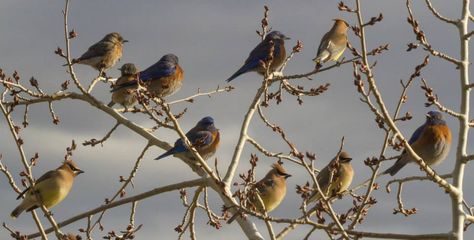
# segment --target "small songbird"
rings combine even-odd
[[[349,25],[345,20],[341,19],[334,19],[335,22],[332,28],[325,34],[321,40],[316,57],[312,60],[317,64],[321,64],[330,60],[337,61],[344,51],[346,47],[347,43],[347,32]]]
[[[220,142],[220,137],[219,130],[215,127],[213,118],[208,116],[202,119],[190,130],[186,134],[187,138],[196,149],[203,159],[206,160],[215,154]],[[154,159],[158,160],[166,157],[172,155],[182,154],[189,158],[194,159],[193,155],[187,148],[183,140],[180,138],[175,142],[174,147],[170,149],[167,152]]]
[[[279,164],[273,164],[271,169],[266,175],[263,179],[256,183],[255,188],[256,191],[254,193],[259,195],[267,212],[270,212],[280,205],[286,194],[286,179],[292,176]],[[257,212],[263,212],[258,198],[254,195],[255,196],[249,196],[249,199],[252,205],[256,207]],[[238,211],[226,222],[229,224],[233,222],[240,214],[240,211]]]
[[[164,97],[169,96],[177,92],[182,86],[182,82],[184,78],[184,71],[178,63],[178,57],[173,54],[167,54],[162,57],[159,61],[138,74],[140,79],[151,93],[159,97]],[[131,81],[121,84],[117,85],[113,91],[117,91],[124,88],[134,87],[138,85],[138,81]]]
[[[317,180],[320,188],[326,196],[331,197],[341,193],[348,189],[352,181],[354,175],[354,171],[351,164],[352,159],[347,152],[343,151],[339,155],[334,158],[328,165],[321,170],[317,176]],[[309,198],[308,202],[318,201],[321,197],[315,185],[315,193]]]
[[[450,128],[446,123],[441,113],[437,111],[429,111],[426,116],[426,122],[417,129],[416,130],[411,137],[408,142],[417,155],[423,159],[426,164],[433,166],[442,162],[447,156],[450,149],[452,137]],[[391,176],[395,175],[398,171],[408,163],[414,161],[410,154],[405,151],[403,152],[394,165],[385,171],[384,174],[390,174]]]
[[[132,81],[136,81],[138,71],[136,67],[133,63],[126,63],[119,69],[121,72],[121,77],[118,78],[114,87],[112,95],[112,101],[108,105],[108,107],[112,107],[115,103],[119,104],[123,106],[127,109],[134,106],[137,102],[137,97],[133,87],[125,88],[120,89],[115,91],[117,85],[121,85]]]
[[[120,59],[122,55],[123,43],[128,42],[128,40],[124,40],[120,34],[116,32],[113,32],[106,35],[103,39],[89,47],[89,48],[81,57],[72,60],[73,65],[76,63],[88,65],[99,71],[105,71],[110,68],[114,66],[119,59]],[[66,64],[62,66],[66,66]]]
[[[254,71],[262,75],[265,73],[266,69],[262,66],[261,62],[267,62],[269,57],[273,42],[273,59],[270,66],[270,71],[273,72],[277,70],[284,62],[286,58],[286,52],[285,48],[284,41],[290,39],[280,32],[278,31],[273,31],[265,36],[264,40],[253,49],[250,53],[243,66],[238,70],[229,78],[225,81],[229,82],[241,75],[245,73]]]
[[[20,205],[11,212],[11,217],[16,218],[24,211],[31,211],[43,205],[47,208],[53,207],[62,201],[68,194],[72,187],[75,177],[84,172],[71,160],[66,160],[62,165],[55,170],[48,171],[38,179],[35,182],[34,186],[26,189],[19,195],[17,199],[24,198]]]

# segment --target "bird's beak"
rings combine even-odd
[[[290,40],[292,38],[285,36],[282,38],[285,40]]]
[[[430,118],[432,117],[428,114],[426,114],[427,119],[428,118]]]
[[[123,40],[122,43],[130,42],[128,40]]]
[[[82,173],[85,173],[83,172],[85,171],[78,169],[76,170],[77,174],[78,175]]]
[[[285,175],[285,179],[286,179],[292,176],[293,175],[287,174]]]

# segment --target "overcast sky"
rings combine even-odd
[[[287,44],[288,52],[298,39],[303,42],[304,48],[286,68],[286,74],[309,72],[314,67],[312,62],[319,40],[330,27],[334,18],[344,18],[353,26],[356,22],[355,16],[337,11],[337,1],[282,0],[270,1],[229,1],[207,0],[196,1],[112,0],[84,0],[71,2],[69,26],[78,33],[71,46],[73,55],[78,56],[107,33],[117,31],[127,40],[121,62],[107,73],[117,77],[120,64],[131,62],[144,69],[154,63],[164,54],[175,53],[185,71],[184,87],[169,100],[190,96],[199,89],[207,90],[226,85],[225,80],[240,67],[250,51],[260,40],[254,31],[259,28],[265,2],[270,8],[270,26],[292,38]],[[100,205],[119,188],[118,175],[126,176],[147,142],[121,126],[102,147],[84,147],[80,143],[92,138],[100,139],[116,123],[113,119],[83,102],[68,100],[53,105],[62,122],[58,126],[53,125],[45,103],[30,107],[30,126],[20,133],[29,158],[38,151],[41,159],[34,171],[35,177],[59,165],[72,139],[80,144],[72,157],[86,173],[79,176],[69,196],[60,204],[52,209],[56,220],[60,221]],[[336,154],[342,135],[346,140],[345,148],[352,156],[356,173],[353,186],[369,177],[370,171],[363,163],[365,158],[378,155],[383,141],[383,133],[375,124],[373,115],[361,101],[353,82],[351,64],[314,76],[313,81],[302,80],[297,83],[308,87],[330,82],[330,90],[317,97],[305,97],[301,107],[294,97],[286,95],[283,103],[266,110],[269,117],[285,129],[290,139],[295,142],[300,150],[315,152],[318,158],[317,167],[323,167]],[[33,75],[48,92],[56,91],[61,83],[70,78],[62,65],[65,61],[52,52],[58,47],[64,47],[62,13],[63,1],[2,0],[0,6],[0,67],[9,75],[17,69],[25,82]],[[373,73],[392,113],[401,90],[399,80],[408,78],[416,64],[421,63],[426,53],[419,49],[406,53],[406,44],[415,40],[407,20],[405,1],[363,1],[364,17],[368,19],[383,12],[383,22],[367,29],[367,42],[370,49],[386,43],[390,43],[390,51],[370,61],[378,61]],[[431,182],[409,183],[404,188],[405,208],[416,207],[420,213],[409,217],[391,214],[397,206],[395,193],[387,194],[383,187],[374,193],[378,201],[358,230],[415,234],[449,231],[451,224],[451,208],[449,196]],[[204,116],[213,116],[222,135],[222,144],[216,155],[222,172],[230,162],[244,114],[262,80],[256,73],[248,73],[233,81],[234,91],[226,94],[200,98],[193,104],[186,103],[173,107],[176,112],[188,107],[188,112],[181,120],[182,128],[188,129]],[[173,229],[179,224],[185,210],[178,200],[179,193],[173,192],[142,201],[138,204],[136,223],[145,225],[137,234],[137,239],[174,239],[178,236]],[[165,185],[195,178],[195,174],[183,163],[170,157],[159,162],[151,161],[164,150],[153,147],[146,155],[134,183],[136,188],[127,190],[128,196]],[[423,76],[435,90],[444,105],[459,110],[459,75],[452,65],[431,56],[429,65],[423,71]],[[455,57],[459,56],[457,29],[440,22],[432,16],[420,0],[415,2],[414,11],[430,43],[436,48]],[[8,215],[19,202],[4,177],[0,175],[0,220],[15,229],[30,233],[36,226],[26,213],[14,221]],[[408,93],[408,102],[401,111],[412,113],[414,120],[398,123],[406,138],[423,122],[425,113],[433,108],[424,108],[425,99],[418,79]],[[294,177],[290,178],[286,200],[270,215],[277,217],[297,217],[300,200],[294,186],[310,180],[301,169],[287,162],[286,167]],[[208,226],[205,213],[198,211],[197,236],[202,239],[244,239],[243,234],[237,224],[227,225],[217,231]],[[17,152],[6,124],[3,120],[0,126],[2,159],[19,181],[18,173],[22,170]],[[255,118],[248,132],[274,152],[288,152],[287,148],[275,134]],[[123,230],[128,223],[129,205],[107,212],[104,222],[105,231],[93,234],[97,240],[109,230]],[[445,16],[458,19],[460,10],[458,1],[438,1],[433,2]],[[467,166],[465,178],[465,196],[468,203],[474,202],[472,166]],[[79,65],[74,68],[82,83],[87,84],[98,73],[88,66]],[[104,103],[110,100],[109,87],[101,82],[92,93]],[[452,171],[455,155],[453,149],[445,162],[434,169],[441,174]],[[254,149],[250,146],[244,150],[238,172],[243,173],[249,168],[248,160]],[[274,161],[259,154],[260,160],[257,174],[260,179]],[[415,165],[407,165],[396,177],[422,174]],[[155,133],[161,139],[173,142],[177,137],[176,132],[161,130]],[[336,209],[342,212],[351,207],[351,199],[346,198],[335,203]],[[291,233],[287,239],[301,239],[310,229],[302,227]],[[454,118],[447,117],[456,145],[458,125]],[[125,114],[147,127],[153,126],[149,118]],[[65,227],[63,231],[75,231],[86,226],[85,220]],[[213,194],[213,211],[220,212],[222,202]],[[15,119],[18,125],[22,121],[21,108],[17,108]],[[392,177],[384,176],[376,181],[383,186]],[[349,37],[355,47],[360,45],[351,31]],[[268,235],[262,222],[256,221],[263,235]],[[0,239],[8,238],[8,231],[0,230]],[[469,229],[465,238],[474,238],[474,233]],[[387,157],[398,153],[389,149]],[[285,226],[274,224],[277,231]],[[326,236],[319,231],[315,236]],[[345,1],[350,7],[354,1]],[[392,162],[382,165],[386,169]],[[351,57],[347,51],[345,57]]]

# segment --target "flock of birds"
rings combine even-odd
[[[166,54],[156,63],[144,70],[139,72],[135,65],[131,63],[126,63],[120,68],[121,74],[114,85],[112,91],[112,100],[108,105],[120,104],[126,108],[134,106],[137,102],[136,90],[140,85],[144,85],[152,96],[165,97],[174,94],[181,88],[184,77],[184,73],[178,62],[178,57],[173,54]],[[12,211],[11,216],[16,219],[23,211],[30,211],[43,205],[48,208],[55,206],[65,198],[71,189],[76,176],[84,172],[71,160],[67,160],[59,168],[49,171],[36,180],[34,185],[24,190],[17,199],[24,197],[19,206]],[[444,160],[448,155],[451,143],[451,132],[440,112],[430,111],[426,116],[426,121],[414,132],[409,141],[410,146],[428,165],[433,166]],[[284,41],[290,38],[278,31],[272,31],[265,36],[264,40],[251,51],[243,66],[227,79],[228,82],[247,72],[256,72],[263,75],[266,70],[262,65],[272,53],[273,58],[269,67],[271,72],[277,71],[285,61],[286,55]],[[354,171],[351,164],[352,159],[347,152],[343,151],[317,174],[317,181],[322,193],[330,198],[347,190],[351,183],[354,175]],[[71,64],[83,64],[91,66],[102,73],[114,66],[121,57],[123,43],[128,42],[118,33],[114,32],[106,35],[103,39],[93,45],[79,58],[72,60]],[[280,204],[286,195],[286,179],[291,176],[280,164],[274,164],[265,177],[256,183],[255,189],[264,205],[259,207],[256,197],[248,197],[259,212],[265,211],[270,212]],[[337,61],[344,51],[347,44],[347,31],[350,25],[342,19],[335,19],[334,26],[322,37],[314,62],[319,64],[329,61]],[[186,136],[204,160],[210,158],[217,150],[220,140],[219,130],[216,128],[212,117],[204,117],[192,129],[187,132]],[[155,159],[158,160],[171,155],[193,158],[193,156],[180,137],[172,148]],[[393,176],[406,164],[415,161],[405,150],[392,167],[383,172]],[[322,196],[316,189],[309,199],[309,202],[318,201]],[[229,223],[243,214],[237,209],[235,214],[229,219]]]

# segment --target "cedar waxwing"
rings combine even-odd
[[[282,165],[278,164],[273,164],[271,169],[263,179],[256,183],[255,188],[258,191],[254,192],[259,195],[267,212],[270,212],[276,208],[282,201],[286,194],[286,179],[292,176],[286,172]],[[255,196],[250,196],[249,200],[251,201],[253,205],[257,207],[257,212],[262,212],[258,198]],[[240,215],[240,211],[237,211],[226,223],[231,223]]]
[[[331,197],[343,192],[348,189],[352,181],[354,173],[352,166],[350,162],[352,159],[347,152],[343,151],[339,154],[339,158],[337,160],[337,156],[325,167],[321,170],[317,176],[317,180],[320,187],[322,191],[326,196]],[[315,192],[308,201],[308,203],[319,200],[321,196],[317,190],[317,188],[315,185]]]
[[[349,24],[345,20],[341,19],[334,19],[335,22],[333,26],[330,31],[325,34],[321,40],[316,57],[312,60],[317,64],[321,64],[330,60],[337,61],[344,51],[346,47],[347,41],[347,29],[349,28]]]
[[[103,39],[89,47],[89,48],[81,57],[72,60],[73,65],[76,63],[88,65],[99,71],[105,71],[110,68],[114,66],[119,59],[120,59],[122,55],[123,43],[128,42],[128,40],[124,40],[120,34],[116,32],[108,33]],[[62,66],[66,66],[66,64]]]
[[[447,156],[449,152],[451,144],[451,131],[449,127],[446,123],[441,113],[437,111],[429,111],[426,116],[426,122],[415,131],[408,142],[414,151],[430,166],[436,165],[442,162]],[[410,154],[404,151],[394,165],[385,171],[384,174],[388,173],[393,176],[404,166],[408,163],[414,161]]]
[[[138,85],[128,88],[122,88],[115,91],[116,86],[119,86],[127,82],[136,81],[138,71],[136,67],[133,63],[126,63],[119,69],[121,72],[121,76],[117,80],[114,88],[112,91],[112,101],[108,105],[108,107],[112,107],[116,103],[121,105],[127,109],[133,107],[137,102],[137,97],[134,91],[138,86]]]
[[[24,198],[20,205],[13,210],[11,214],[11,218],[16,218],[24,211],[31,211],[43,205],[47,208],[51,208],[61,202],[68,194],[74,182],[74,178],[81,173],[83,173],[72,160],[66,160],[62,165],[55,170],[49,171],[36,180],[34,186],[26,189],[16,198],[18,199],[24,196]]]

